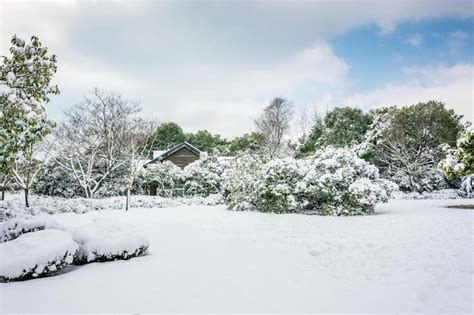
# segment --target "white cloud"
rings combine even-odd
[[[470,35],[467,33],[460,30],[456,30],[458,31],[451,32],[449,35],[448,43],[449,47],[449,51],[450,53],[455,55],[456,54],[463,48],[470,44]]]
[[[406,43],[414,47],[416,47],[420,46],[423,40],[423,38],[421,34],[419,33],[417,33],[413,35],[406,39]]]
[[[454,109],[458,114],[462,114],[467,120],[474,121],[473,111],[474,103],[474,97],[473,93],[474,89],[473,82],[474,64],[458,64],[450,67],[441,65],[436,66],[418,67],[409,67],[404,69],[405,79],[403,83],[392,83],[376,89],[363,93],[351,95],[346,98],[346,103],[352,106],[357,106],[363,108],[374,108],[382,106],[403,105],[415,104],[419,102],[425,102],[431,100],[436,100],[444,102],[448,108]]]

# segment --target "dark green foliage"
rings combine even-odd
[[[442,177],[436,169],[437,163],[445,156],[441,146],[447,144],[451,146],[455,145],[458,133],[462,130],[461,120],[462,116],[456,115],[454,111],[446,109],[443,103],[435,101],[431,101],[410,106],[386,108],[374,111],[375,121],[367,140],[372,146],[368,152],[372,157],[374,162],[380,169],[383,175],[390,178],[398,184],[402,190],[423,192],[441,188],[443,181]]]
[[[221,136],[217,134],[213,135],[209,131],[205,130],[200,130],[195,133],[190,133],[186,135],[187,141],[200,150],[205,152],[212,153],[216,151],[222,151],[225,146],[227,141],[221,138]]]
[[[337,148],[342,147],[352,147],[363,142],[366,134],[371,124],[371,117],[360,109],[348,107],[340,107],[328,112],[323,119],[317,119],[307,139],[300,147],[296,155],[298,157],[306,156],[315,152],[315,150],[326,147],[330,145]]]
[[[185,141],[187,136],[184,133],[182,128],[177,124],[173,122],[167,122],[160,125],[156,130],[153,136],[153,141],[151,145],[152,150],[166,150],[176,145]]]
[[[237,137],[228,142],[227,149],[228,154],[234,156],[238,154],[243,152],[252,153],[256,153],[260,151],[260,147],[259,143],[261,143],[263,136],[255,131],[251,133],[247,133],[239,137]]]

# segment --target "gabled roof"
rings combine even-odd
[[[160,155],[148,162],[147,164],[163,161],[162,160],[173,154],[184,147],[188,148],[189,150],[199,157],[201,155],[201,151],[192,145],[188,142],[185,141],[177,145],[166,151]]]

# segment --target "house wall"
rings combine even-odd
[[[199,157],[186,147],[183,147],[171,155],[164,159],[162,160],[165,161],[167,160],[170,161],[181,168],[183,168],[187,165],[199,159]]]

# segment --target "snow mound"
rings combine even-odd
[[[149,246],[148,239],[142,235],[143,234],[131,225],[121,222],[105,220],[95,220],[92,223],[77,230],[73,234],[73,238],[79,245],[79,254],[76,261],[78,263],[86,263],[94,261],[108,261],[120,259],[127,259],[144,254],[147,250]]]
[[[7,281],[14,280],[22,280],[50,275],[65,267],[67,264],[71,264],[77,252],[78,246],[73,240],[70,234],[59,230],[50,229],[24,234],[11,241],[5,242],[0,244],[0,277]]]
[[[33,232],[46,229],[57,228],[57,225],[51,218],[43,216],[44,217],[38,216],[40,217],[33,217],[15,218],[5,222],[0,223],[0,243],[6,242],[15,239],[21,235],[26,233]]]

